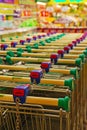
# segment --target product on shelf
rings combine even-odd
[[[73,1],[71,1],[69,2],[68,0],[68,5],[66,0],[65,3],[67,4],[63,4],[63,1],[61,1],[49,0],[51,1],[44,4],[41,3],[37,3],[37,5],[39,4],[39,6],[37,6],[38,9],[38,14],[40,26],[40,27],[44,28],[42,27],[48,28],[46,27],[50,28],[52,27],[54,28],[63,27],[67,28],[65,27],[86,27],[87,25],[87,5],[86,3],[82,3],[82,5],[79,0],[79,2],[75,1],[74,0],[74,4]],[[53,17],[54,19],[52,22]],[[72,2],[72,4],[70,3]],[[42,7],[44,8],[41,8]]]

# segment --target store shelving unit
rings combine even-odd
[[[17,36],[23,35],[24,33],[29,31],[31,33],[36,30],[36,27],[20,27],[20,24],[26,20],[28,19],[32,19],[32,18],[36,19],[36,13],[34,8],[34,11],[32,7],[31,9],[31,4],[30,2],[30,6],[26,5],[22,5],[18,4],[20,5],[14,4],[10,4],[0,3],[0,17],[1,15],[0,22],[0,40],[3,38],[10,36],[9,37],[16,35]],[[29,16],[29,12],[30,10],[30,14]],[[35,6],[34,3],[33,6]]]

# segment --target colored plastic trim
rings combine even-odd
[[[81,59],[82,58],[77,58],[75,64],[79,67],[81,67],[82,62]]]
[[[8,89],[4,87],[0,87],[0,91],[6,90]]]
[[[17,55],[18,57],[22,57],[22,52],[18,51],[17,50]]]
[[[58,98],[58,107],[61,108],[62,108],[68,112],[69,110],[70,112],[70,99],[67,95],[65,98]]]
[[[38,43],[35,43],[33,46],[33,48],[38,49],[39,47]]]
[[[29,45],[27,45],[26,48],[31,48],[31,46]]]
[[[17,35],[16,38],[19,38]]]
[[[45,41],[46,43],[50,43],[52,42],[48,39],[46,39]]]
[[[79,57],[79,59],[80,57],[83,63],[85,60],[85,55],[84,54],[80,54]]]
[[[25,49],[28,51],[26,52],[31,53],[32,52],[32,48],[29,47]]]
[[[0,64],[4,63],[3,62],[1,57],[0,60]]]
[[[75,69],[71,69],[70,72],[70,74],[74,76],[75,80],[76,79],[80,76],[78,76],[78,71],[75,67]]]
[[[73,90],[75,86],[74,81],[71,77],[70,79],[66,79],[64,83],[64,85],[69,87],[70,90]]]
[[[2,39],[1,42],[6,42],[5,39]]]
[[[44,41],[40,41],[39,44],[39,45],[44,46],[45,46],[45,42]]]
[[[85,51],[82,53],[86,54],[84,55],[87,56],[87,50],[83,50]]]
[[[14,57],[14,52],[11,51],[7,51],[7,55],[11,56],[9,57]]]
[[[17,51],[23,52],[25,51],[21,48],[18,48]]]
[[[6,62],[11,65],[12,63],[13,65],[13,61],[12,61],[10,56],[8,54],[6,57]]]
[[[11,38],[8,39],[13,40],[12,36]]]

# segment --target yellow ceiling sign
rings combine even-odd
[[[13,8],[14,6],[14,4],[12,4],[0,3],[0,8]]]

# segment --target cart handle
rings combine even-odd
[[[27,96],[26,99],[26,104],[37,104],[49,106],[52,106],[56,107],[61,108],[66,111],[69,112],[70,110],[70,104],[71,100],[70,97],[66,96],[63,98],[51,98],[41,97],[37,97],[33,96],[35,97],[31,96]],[[13,96],[14,95],[4,94],[0,94],[0,101],[7,102],[13,102],[14,101]]]

